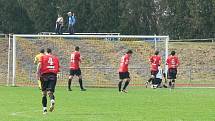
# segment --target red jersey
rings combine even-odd
[[[177,68],[179,65],[179,60],[177,56],[173,56],[172,55],[168,56],[166,63],[166,66],[167,64],[169,69],[172,68]]]
[[[59,59],[55,56],[48,54],[46,55],[41,56],[41,57],[40,61],[39,61],[41,65],[40,68],[40,72],[41,74],[48,73],[53,73],[57,74],[59,71],[60,66],[59,65]]]
[[[80,68],[79,65],[80,61],[81,63],[80,52],[76,51],[71,54],[70,68],[70,69],[75,70],[79,69]]]
[[[158,67],[161,63],[161,56],[157,55],[152,55],[154,56],[151,56],[149,60],[151,65],[151,70],[154,71],[158,71]]]
[[[128,72],[128,66],[130,59],[130,55],[126,54],[123,56],[122,57],[120,62],[120,66],[118,71],[121,72]]]

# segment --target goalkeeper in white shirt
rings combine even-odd
[[[166,82],[165,75],[165,73],[163,73],[163,70],[161,66],[158,66],[158,73],[157,73],[155,78],[153,82],[152,80],[152,85],[150,86],[154,89],[155,89],[159,87],[163,87],[161,86],[167,87],[164,85],[162,85],[162,79],[165,79]]]

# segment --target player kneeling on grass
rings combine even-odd
[[[177,69],[179,65],[179,60],[177,56],[175,55],[175,51],[172,51],[170,56],[168,56],[166,63],[168,66],[168,79],[170,79],[169,82],[169,86],[173,89],[175,86],[175,82],[177,73]]]
[[[161,66],[159,66],[158,69],[158,73],[157,73],[155,78],[152,82],[152,88],[156,89],[157,88],[162,88],[162,87],[166,88],[168,87],[164,84],[166,83],[165,73],[163,73],[163,70]],[[165,82],[163,83],[162,84],[163,78]]]
[[[44,114],[48,113],[47,112],[47,92],[50,98],[50,107],[49,111],[52,112],[54,110],[55,98],[54,93],[57,80],[57,74],[59,71],[59,59],[55,56],[51,54],[51,49],[48,48],[47,50],[47,54],[42,56],[38,64],[37,71],[37,77],[38,79],[41,78],[42,92],[43,98],[42,96],[43,113]]]
[[[163,84],[159,86],[161,87],[168,88],[167,83],[166,73],[163,73],[163,76],[164,82],[161,83]]]
[[[133,53],[132,50],[128,50],[126,54],[123,56],[122,57],[120,63],[119,72],[119,76],[120,80],[118,84],[119,92],[123,92],[127,93],[127,90],[126,89],[129,84],[130,80],[131,80],[130,77],[128,70],[128,66],[132,53]],[[125,82],[123,89],[121,91],[122,84],[124,80]]]

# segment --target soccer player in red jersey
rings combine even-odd
[[[48,48],[47,50],[47,54],[40,57],[42,58],[39,61],[37,68],[37,78],[40,79],[41,79],[42,93],[43,95],[42,100],[43,110],[43,114],[46,114],[47,112],[47,92],[50,98],[50,107],[49,111],[52,112],[54,110],[55,98],[54,93],[57,80],[57,74],[59,71],[60,66],[59,65],[59,60],[56,56],[52,55],[51,51],[52,50]]]
[[[161,56],[159,55],[159,51],[156,50],[154,55],[149,58],[150,66],[151,64],[151,78],[145,83],[146,89],[148,85],[148,84],[154,80],[158,72],[158,66],[162,65],[161,64]]]
[[[75,50],[76,51],[72,52],[71,56],[70,67],[70,74],[68,82],[68,90],[71,91],[72,91],[71,87],[71,83],[74,76],[74,75],[78,76],[79,80],[79,84],[80,84],[81,91],[86,91],[86,90],[83,86],[82,81],[81,70],[79,66],[79,65],[81,62],[81,58],[79,50],[79,49],[78,45],[76,48],[75,46]]]
[[[130,80],[131,81],[129,72],[128,71],[128,66],[132,53],[133,53],[132,50],[128,50],[126,54],[123,56],[122,57],[120,62],[120,66],[118,72],[119,70],[119,78],[120,80],[118,84],[119,92],[123,92],[127,93],[127,90],[126,89],[129,84]],[[122,84],[124,80],[125,82],[123,89],[121,91]]]
[[[168,79],[170,79],[169,84],[169,86],[173,89],[175,86],[175,82],[177,73],[177,69],[179,65],[179,60],[177,56],[175,55],[175,51],[172,51],[170,55],[168,57],[166,61],[166,65],[168,65]]]

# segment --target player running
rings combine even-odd
[[[129,72],[128,71],[128,66],[132,53],[133,53],[132,50],[128,50],[126,54],[123,56],[122,57],[120,62],[120,66],[118,72],[119,70],[119,78],[120,80],[118,84],[119,92],[123,92],[127,93],[128,91],[126,89],[129,84],[130,80],[131,81]],[[123,89],[121,91],[122,84],[124,80],[125,82]]]
[[[79,49],[78,45],[76,48],[75,46],[75,50],[76,51],[72,52],[71,56],[70,67],[70,74],[68,82],[68,91],[72,91],[71,87],[71,83],[74,76],[74,75],[78,76],[79,80],[79,84],[80,84],[81,91],[86,91],[86,89],[84,89],[82,82],[81,70],[79,66],[79,65],[81,62],[81,58],[79,50]]]
[[[155,78],[158,72],[158,66],[162,65],[161,64],[161,56],[159,55],[159,51],[156,50],[154,55],[149,58],[149,60],[151,67],[151,78],[145,83],[146,89],[148,86],[148,84],[152,82]]]
[[[59,65],[59,60],[56,56],[52,55],[51,51],[52,50],[48,48],[47,50],[47,54],[40,57],[42,58],[39,61],[37,69],[37,77],[38,79],[41,78],[42,93],[43,95],[42,100],[43,110],[43,114],[46,114],[47,112],[47,92],[50,98],[50,107],[49,111],[52,112],[54,109],[55,102],[55,98],[54,93],[57,80],[57,74],[59,71],[60,66]]]
[[[34,64],[38,65],[39,61],[42,55],[43,57],[45,50],[43,49],[41,49],[39,54],[36,55],[34,59]],[[41,80],[40,79],[36,80],[38,81],[38,86],[41,91]]]
[[[175,86],[175,82],[177,73],[177,69],[179,65],[179,60],[177,56],[175,55],[175,51],[173,51],[172,50],[171,55],[169,55],[166,61],[166,65],[168,65],[168,79],[170,79],[169,82],[169,86],[173,89]]]

